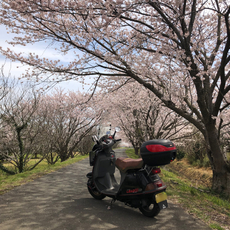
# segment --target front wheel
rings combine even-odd
[[[139,209],[142,213],[144,215],[148,217],[154,217],[158,215],[160,211],[160,207],[159,206],[156,202],[157,201],[153,201],[153,202],[146,206],[142,207],[139,208]]]
[[[98,191],[93,182],[92,183],[92,179],[89,179],[88,182],[87,186],[88,188],[89,193],[95,198],[95,199],[100,200],[104,199],[106,196]]]

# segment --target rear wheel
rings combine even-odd
[[[144,215],[148,217],[153,217],[158,215],[160,211],[160,207],[159,206],[156,202],[157,201],[153,201],[153,202],[146,206],[142,207],[139,208],[139,209],[142,213]]]
[[[95,199],[100,200],[104,199],[106,196],[98,191],[91,179],[89,179],[88,182],[87,186],[88,188],[89,193],[95,198]]]

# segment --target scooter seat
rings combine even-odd
[[[115,163],[116,166],[120,171],[125,172],[130,169],[138,169],[142,168],[143,164],[143,162],[142,158],[134,159],[130,158],[126,158],[120,157],[119,159],[118,157]]]

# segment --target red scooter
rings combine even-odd
[[[98,140],[97,136],[93,136],[93,140],[96,142],[90,154],[90,165],[93,166],[92,170],[93,171],[87,174],[88,180],[87,186],[90,194],[97,200],[101,200],[107,196],[112,198],[111,204],[117,200],[123,202],[127,205],[139,209],[146,217],[154,217],[163,209],[168,207],[166,191],[166,186],[159,176],[160,170],[159,166],[168,164],[176,158],[176,147],[170,140],[151,140],[143,143],[140,150],[141,158],[137,159],[125,158],[116,158],[115,153],[111,148],[121,139],[117,140],[115,138],[116,130],[112,136],[107,135],[103,136]],[[114,175],[116,167],[120,170],[121,178],[120,183],[117,182]]]

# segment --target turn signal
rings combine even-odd
[[[157,185],[157,187],[162,187],[162,183],[160,182],[158,182]]]

